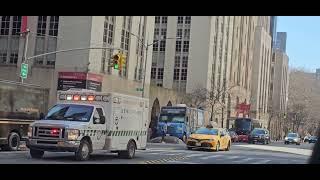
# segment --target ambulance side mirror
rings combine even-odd
[[[39,118],[39,120],[43,120],[45,117],[44,113],[40,113]]]

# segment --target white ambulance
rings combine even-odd
[[[74,89],[66,91],[58,91],[58,99],[57,104],[50,109],[47,115],[40,120],[31,124],[29,128],[27,144],[32,158],[42,158],[45,151],[62,152],[75,152],[75,156],[77,160],[88,160],[91,153],[95,150],[105,150],[118,153],[119,157],[124,158],[133,158],[137,149],[146,149],[148,120],[147,122],[149,101],[148,99],[115,93],[109,93],[95,92],[88,90],[77,90]]]

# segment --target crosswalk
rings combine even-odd
[[[279,163],[277,158],[257,156],[254,155],[250,156],[247,154],[241,154],[233,153],[230,151],[226,152],[226,151],[215,152],[195,151],[186,150],[178,149],[180,150],[174,149],[148,149],[144,151],[137,151],[137,156],[140,153],[146,155],[151,155],[152,160],[143,161],[143,164],[277,164]]]

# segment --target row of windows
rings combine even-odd
[[[18,60],[18,52],[14,52],[16,53],[10,53],[9,59],[9,63],[7,60],[7,53],[0,53],[0,63],[7,64],[5,63],[13,64],[17,64]]]
[[[162,24],[166,24],[168,19],[168,16],[156,16],[155,19],[155,24],[159,24],[161,21]]]
[[[179,80],[180,79],[182,81],[186,81],[187,79],[187,69],[181,69],[181,76],[179,76],[180,74],[180,69],[179,68],[175,68],[174,71],[174,72],[173,80]]]
[[[9,35],[10,23],[10,16],[2,16],[1,18],[1,22],[0,35]],[[21,22],[22,17],[20,16],[13,16],[12,29],[12,33],[10,34],[14,35],[18,35],[20,34]]]
[[[47,28],[47,24],[48,22],[49,23],[49,36],[56,36],[58,35],[59,17],[60,16],[38,16],[37,32],[37,36],[45,36],[46,34]],[[48,17],[49,18],[49,22],[48,21]]]
[[[183,56],[182,59],[182,66],[183,68],[187,68],[188,66],[188,56]],[[180,66],[180,61],[181,63],[180,56],[175,56],[175,61],[174,66],[175,68],[179,68]]]
[[[191,16],[184,16],[186,17],[182,16],[178,16],[177,23],[178,24],[183,24],[183,20],[185,23],[186,24],[191,24]]]
[[[162,80],[163,78],[163,76],[164,68],[155,68],[151,68],[151,79],[155,79]],[[157,69],[158,69],[158,73],[157,74]]]
[[[190,38],[190,29],[184,29],[184,35],[182,32],[183,32],[183,29],[179,28],[178,30],[177,28],[177,35],[175,36],[179,37]]]
[[[111,45],[113,41],[114,25],[115,17],[113,16],[112,15],[109,19],[109,16],[105,16],[104,28],[103,41],[103,42],[108,44]]]
[[[189,41],[183,41],[183,49],[182,46],[182,41],[178,40],[177,42],[176,40],[176,52],[181,52],[181,50],[184,52],[189,52]]]

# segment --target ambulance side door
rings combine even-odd
[[[91,138],[94,147],[93,148],[95,149],[102,150],[105,144],[106,134],[106,120],[105,113],[102,107],[101,106],[97,106],[94,111],[93,116],[92,127],[93,135]]]

